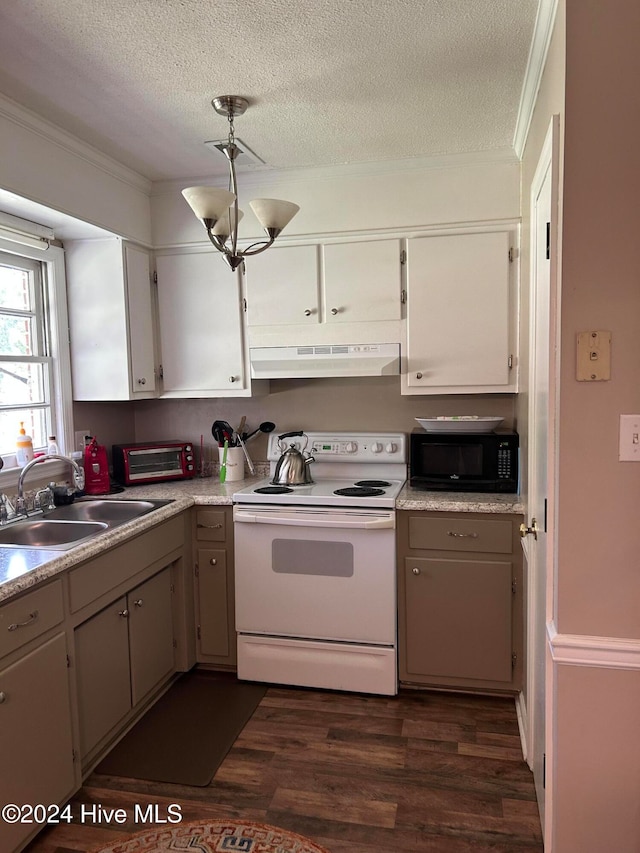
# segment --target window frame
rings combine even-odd
[[[53,427],[61,455],[73,451],[73,408],[68,311],[67,306],[64,249],[50,244],[46,251],[0,238],[0,252],[42,263],[42,282],[44,309],[49,315],[48,339],[51,359],[51,402],[55,418]],[[4,466],[0,473],[0,490],[16,482],[20,469],[12,453],[2,456]],[[46,478],[54,479],[56,475],[64,473],[66,479],[70,472],[68,466],[58,460],[43,463],[46,468]]]

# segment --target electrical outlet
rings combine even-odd
[[[76,450],[83,451],[85,443],[84,439],[86,435],[92,435],[90,427],[85,429],[74,430],[74,449]]]
[[[631,461],[640,462],[640,415],[620,415],[619,461]]]

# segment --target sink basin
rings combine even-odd
[[[51,550],[67,550],[106,531],[149,513],[172,502],[171,500],[119,500],[95,498],[82,498],[71,504],[59,507],[42,515],[35,516],[0,526],[0,547],[17,548],[39,548]]]
[[[121,524],[141,516],[167,503],[167,501],[135,500],[114,500],[98,498],[94,499],[80,499],[71,504],[59,507],[55,510],[47,514],[47,518],[57,520],[105,522],[110,526]]]
[[[95,521],[59,521],[37,518],[13,523],[0,529],[0,547],[19,547],[53,549],[68,549],[104,531],[108,527],[107,523]]]

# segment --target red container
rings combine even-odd
[[[85,447],[84,463],[85,483],[84,493],[91,495],[107,494],[110,490],[110,480],[108,466],[107,454],[105,446],[98,445],[96,439],[92,438],[91,442]]]

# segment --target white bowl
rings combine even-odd
[[[504,418],[496,417],[464,416],[453,416],[451,417],[442,416],[438,417],[422,419],[414,418],[426,432],[452,433],[483,433],[492,432],[503,423]]]

